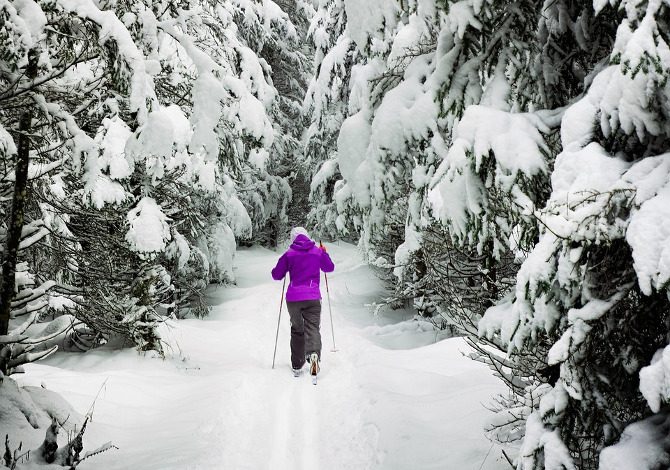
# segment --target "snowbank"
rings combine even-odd
[[[463,356],[468,346],[460,339],[438,340],[426,322],[416,321],[403,312],[382,312],[375,318],[367,306],[383,294],[382,286],[351,245],[330,244],[328,248],[337,268],[329,278],[337,352],[331,352],[333,341],[329,312],[324,298],[322,317],[323,359],[319,385],[313,387],[308,377],[292,378],[289,363],[289,325],[285,307],[281,318],[276,369],[271,368],[282,283],[272,281],[269,273],[280,253],[258,248],[240,250],[236,257],[236,285],[209,290],[213,311],[205,320],[190,319],[164,325],[160,333],[169,343],[165,360],[152,353],[140,356],[133,350],[98,349],[85,354],[61,353],[42,363],[28,365],[20,383],[31,385],[43,383],[66,398],[80,414],[86,412],[97,394],[94,419],[87,432],[87,449],[111,441],[120,448],[84,462],[79,469],[183,469],[187,468],[274,469],[444,469],[507,469],[499,449],[486,440],[483,429],[491,414],[484,406],[503,388],[486,367]]]

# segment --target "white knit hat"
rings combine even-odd
[[[309,235],[305,228],[301,227],[294,227],[291,231],[290,233],[291,243],[295,240],[297,236],[301,234],[304,235],[309,238]]]

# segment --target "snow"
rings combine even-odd
[[[428,194],[428,201],[436,219],[444,221],[448,221],[454,233],[464,235],[467,231],[469,214],[479,215],[485,197],[480,181],[467,164],[466,150],[463,144],[454,143],[449,150],[448,164],[446,159],[436,173],[434,181],[439,183],[431,183],[432,187]],[[457,170],[453,170],[453,177],[446,168],[463,168],[463,173],[458,174]],[[441,176],[445,175],[444,179],[440,180]]]
[[[376,111],[372,126],[372,143],[374,148],[383,149],[395,155],[401,155],[409,150],[408,143],[428,139],[429,132],[437,133],[437,126],[436,122],[439,112],[439,106],[432,90],[425,91],[422,82],[431,71],[432,63],[430,56],[423,56],[415,59],[405,71],[404,80],[394,88],[386,93],[380,106]]]
[[[409,265],[411,254],[417,251],[421,246],[421,234],[411,226],[406,226],[405,231],[404,242],[397,247],[395,254],[395,263],[394,274],[401,282],[403,279],[403,270],[405,265]]]
[[[319,169],[312,179],[310,186],[310,191],[315,192],[318,187],[326,183],[329,179],[333,177],[338,170],[338,161],[334,159],[324,161]]]
[[[635,185],[639,185],[645,195],[654,194],[646,188],[655,178],[643,178],[649,173],[640,170],[632,171],[630,163],[611,156],[597,143],[591,143],[584,147],[572,146],[557,157],[551,179],[553,191],[545,209],[535,212],[547,229],[523,263],[517,275],[516,300],[512,303],[507,303],[488,311],[479,325],[480,333],[490,335],[495,329],[501,329],[503,333],[502,339],[507,342],[513,341],[509,348],[521,348],[526,338],[537,328],[549,332],[556,324],[559,315],[554,307],[549,306],[540,286],[556,273],[560,287],[572,293],[575,268],[579,269],[580,250],[565,250],[562,255],[555,257],[555,252],[563,246],[563,238],[574,240],[609,240],[623,237],[626,229],[624,222],[619,219],[608,221],[604,218],[614,195],[623,198],[632,193]],[[562,362],[583,341],[589,329],[588,322],[604,314],[615,300],[613,296],[607,301],[592,300],[582,309],[570,309],[568,316],[570,326],[550,351],[550,362]]]
[[[18,14],[18,16],[24,23],[20,26],[25,26],[31,38],[25,42],[26,49],[30,49],[42,39],[44,35],[44,28],[47,24],[47,20],[46,16],[38,4],[32,0],[14,0],[12,3]],[[22,39],[27,40],[26,35]]]
[[[57,311],[61,311],[70,308],[74,308],[75,306],[74,302],[69,298],[63,296],[55,295],[50,295],[49,298],[49,307]]]
[[[670,247],[668,243],[670,236],[670,207],[667,203],[670,199],[670,187],[666,187],[654,198],[644,204],[640,210],[632,217],[627,234],[627,239],[633,249],[634,266],[638,276],[638,281],[643,292],[649,296],[652,292],[652,288],[662,290],[670,280]]]
[[[511,228],[503,226],[499,222],[498,214],[491,213],[487,194],[493,186],[511,198],[513,214],[508,218],[527,217],[536,209],[531,197],[520,183],[522,178],[531,179],[548,173],[545,154],[548,150],[541,133],[548,130],[544,123],[534,115],[526,113],[512,113],[485,106],[468,106],[453,132],[453,142],[446,156],[439,166],[430,185],[428,201],[435,218],[449,228],[453,239],[473,244],[480,250],[486,238],[493,239],[497,257],[511,236]],[[495,169],[486,170],[492,158]],[[470,232],[479,225],[478,233],[474,237]]]
[[[615,131],[620,129],[629,135],[635,132],[642,141],[648,135],[658,136],[668,131],[655,103],[664,93],[661,88],[666,85],[660,70],[666,70],[670,65],[670,49],[662,37],[656,16],[660,15],[661,1],[655,1],[643,6],[627,1],[625,10],[628,18],[623,20],[618,27],[612,55],[622,65],[616,64],[611,65],[596,76],[588,93],[599,109],[601,127],[606,137]],[[640,16],[642,9],[646,9],[646,14]],[[638,68],[646,71],[643,73],[637,73]],[[647,68],[652,69],[648,74]]]
[[[592,141],[595,129],[597,110],[596,106],[587,97],[579,101],[568,108],[565,113],[562,120],[560,130],[562,143],[564,148],[570,148],[574,146],[577,150]]]
[[[558,430],[551,431],[544,426],[538,412],[534,412],[528,418],[526,422],[526,432],[523,445],[520,452],[521,458],[517,469],[522,470],[531,470],[536,468],[533,451],[538,448],[543,448],[545,452],[544,459],[544,468],[552,469],[576,470],[569,451],[563,443],[558,433]]]
[[[479,13],[478,0],[467,0],[465,1],[459,1],[450,6],[446,20],[447,23],[452,31],[456,32],[459,39],[462,39],[466,30],[470,27],[478,30],[481,29],[481,22],[475,17]]]
[[[642,421],[634,423],[626,427],[619,442],[612,446],[603,449],[600,455],[599,470],[653,470],[663,468],[667,468],[670,464],[670,416],[664,412],[650,417]]]
[[[83,178],[86,183],[84,190],[84,194],[89,196],[92,204],[95,208],[100,209],[106,204],[119,204],[126,200],[128,196],[125,190],[120,184],[101,174],[96,174],[95,167],[87,165],[87,175]],[[96,156],[90,159],[92,165],[94,160],[98,160]]]
[[[63,395],[81,415],[87,412],[95,398],[94,417],[84,437],[85,452],[110,441],[119,447],[81,463],[80,470],[103,468],[109,470],[133,468],[166,470],[191,468],[270,469],[464,469],[501,470],[509,468],[498,447],[485,438],[483,429],[492,414],[484,408],[493,395],[505,390],[487,367],[463,356],[469,350],[463,340],[455,338],[438,341],[429,325],[401,311],[381,312],[375,318],[365,306],[383,294],[381,281],[377,281],[352,245],[333,243],[327,247],[337,266],[329,278],[337,352],[332,352],[332,331],[325,301],[322,319],[323,352],[322,373],[315,388],[306,376],[293,379],[289,368],[289,318],[283,309],[275,370],[271,369],[281,286],[268,275],[280,253],[259,248],[241,249],[235,257],[237,286],[213,288],[208,295],[214,309],[205,320],[190,319],[164,324],[161,333],[169,345],[166,358],[108,346],[85,353],[60,353],[40,363],[26,365],[26,373],[19,378],[21,385],[40,385]],[[42,430],[23,434],[28,448],[35,448],[44,436]]]
[[[344,0],[345,9],[347,17],[347,31],[360,50],[366,50],[367,44],[386,30],[393,30],[396,25],[398,17],[398,8],[394,2],[389,2],[385,0]]]
[[[670,346],[656,352],[650,364],[640,370],[640,384],[639,389],[649,405],[652,411],[659,412],[662,403],[667,403],[670,399]]]
[[[343,84],[341,80],[339,81],[333,80],[331,83],[331,77],[336,74],[337,70],[343,71],[352,44],[349,38],[341,36],[335,45],[331,48],[323,59],[319,67],[320,73],[310,83],[303,106],[306,111],[310,107],[314,107],[313,116],[320,116],[326,106],[323,97],[328,96],[337,97]]]
[[[225,205],[227,212],[227,220],[228,224],[232,229],[235,236],[239,239],[245,239],[250,237],[252,233],[252,221],[245,207],[238,197],[236,192],[236,188],[234,183],[227,175],[224,179],[224,194],[221,196],[224,197]]]
[[[509,345],[509,349],[522,347],[523,342],[533,328],[549,331],[556,324],[559,314],[556,307],[548,300],[546,295],[538,292],[541,280],[549,277],[554,267],[551,261],[556,244],[561,242],[551,233],[547,233],[540,240],[521,266],[517,274],[516,298],[512,301],[506,301],[488,309],[478,326],[479,334],[491,338],[495,331],[500,331],[502,340]],[[540,311],[540,315],[534,315],[534,308]]]
[[[635,269],[642,292],[649,296],[655,290],[661,290],[670,280],[670,253],[667,242],[670,237],[670,187],[667,176],[670,166],[670,154],[649,157],[633,164],[609,155],[598,143],[591,143],[582,148],[578,145],[571,145],[557,157],[554,170],[551,177],[553,192],[545,210],[537,214],[548,229],[559,237],[583,238],[597,241],[625,237],[632,249]],[[611,222],[602,217],[613,200],[632,205],[632,214],[627,222],[619,218]],[[579,253],[572,253],[573,260],[564,258],[559,261],[559,278],[567,284]],[[538,262],[534,272],[547,271],[539,266],[549,257],[545,257]],[[545,233],[544,238],[552,236]]]
[[[167,107],[159,107],[148,114],[147,121],[141,130],[137,140],[137,144],[132,146],[133,152],[137,159],[140,159],[147,154],[153,155],[161,158],[161,162],[171,157],[173,153],[173,148],[184,149],[190,137],[190,129],[188,121],[179,107],[175,105],[171,105]],[[157,178],[163,175],[158,173]],[[165,166],[161,163],[161,169]]]
[[[256,168],[262,172],[266,171],[266,166],[269,159],[270,155],[268,151],[262,148],[258,149],[252,149],[249,154],[248,160],[251,165]]]
[[[369,183],[371,179],[371,174],[364,162],[371,135],[371,128],[366,110],[362,110],[344,121],[338,139],[338,163],[341,174],[353,190],[353,194],[360,205],[365,206],[370,197]]]
[[[376,79],[383,74],[387,66],[384,60],[380,58],[372,58],[365,63],[354,65],[351,69],[351,77],[349,81],[349,86],[350,90],[347,102],[347,108],[350,115],[352,115],[364,108],[369,108],[372,106],[370,93],[371,81]],[[327,55],[324,62],[330,57]]]
[[[2,155],[6,158],[15,154],[17,150],[14,142],[11,136],[4,127],[0,126],[0,155]]]
[[[236,49],[240,62],[240,78],[246,85],[253,95],[256,96],[265,107],[270,108],[277,97],[277,91],[270,85],[266,81],[261,64],[259,59],[253,51],[247,47],[241,46]],[[272,2],[264,2],[269,5]]]
[[[667,176],[670,169],[670,154],[665,154],[660,156],[647,158],[633,166],[629,172],[625,175],[625,179],[636,185],[635,202],[640,205],[639,210],[632,215],[626,235],[626,239],[633,251],[634,265],[641,290],[647,295],[651,294],[653,289],[660,290],[670,282],[670,251],[668,243],[670,236],[670,183]]]
[[[99,43],[104,44],[109,40],[113,40],[118,48],[121,56],[125,60],[132,71],[130,98],[130,106],[132,111],[138,111],[138,119],[141,124],[145,120],[147,112],[147,100],[155,100],[155,95],[153,91],[153,80],[146,70],[144,57],[129,32],[113,11],[101,11],[92,0],[57,0],[57,4],[65,11],[73,13],[82,18],[90,20],[100,25],[99,38]]]
[[[272,144],[274,137],[272,126],[267,116],[265,108],[262,102],[248,92],[243,94],[240,98],[238,106],[238,115],[242,128],[258,141],[264,142],[268,146]]]
[[[219,223],[210,229],[207,246],[201,248],[205,252],[210,265],[210,278],[218,282],[230,281],[234,281],[233,266],[233,261],[236,249],[236,245],[235,236],[232,229],[226,223]]]
[[[598,299],[593,299],[580,308],[573,308],[569,309],[567,316],[570,325],[557,342],[550,349],[547,356],[549,365],[557,364],[566,360],[570,354],[577,350],[590,331],[592,327],[586,322],[598,319],[607,313],[616,303],[620,301],[625,291],[614,295],[606,301]]]
[[[130,227],[125,237],[133,251],[142,252],[162,252],[166,247],[166,242],[172,238],[169,230],[168,219],[154,199],[149,197],[144,197],[139,202],[136,207],[129,212],[127,217]]]
[[[108,166],[110,178],[116,180],[123,179],[129,177],[133,171],[133,161],[126,158],[125,149],[126,144],[132,133],[126,124],[117,116],[110,119],[104,119],[102,124],[106,131],[100,142],[100,147],[102,151],[101,160],[102,167]]]
[[[5,378],[0,383],[0,417],[0,431],[4,437],[8,434],[12,451],[22,442],[24,450],[37,448],[44,439],[47,427],[51,422],[51,417],[57,418],[67,430],[72,430],[77,422],[80,422],[80,416],[65,400],[52,390],[44,389],[38,380],[31,386],[20,386],[13,379]],[[58,443],[62,446],[63,442]]]
[[[504,61],[500,61],[493,75],[486,85],[483,92],[480,104],[489,107],[505,111],[510,111],[509,97],[510,99],[511,88],[505,74],[506,64]]]
[[[193,152],[204,151],[208,158],[214,160],[218,156],[219,148],[219,143],[216,128],[221,118],[222,108],[222,101],[226,96],[225,91],[219,80],[217,80],[211,72],[205,72],[201,70],[199,75],[194,84],[192,93],[193,95],[193,107],[190,119],[192,125],[195,130],[190,145],[190,150]]]
[[[539,121],[533,120],[532,115],[521,113],[516,114],[480,106],[470,106],[466,110],[454,133],[455,139],[463,139],[473,151],[475,155],[475,166],[478,170],[484,157],[493,152],[498,163],[512,182],[519,172],[529,176],[548,171],[541,151],[548,150],[540,133],[548,128],[539,125]]]
[[[425,35],[429,34],[428,28],[419,16],[415,15],[411,15],[407,24],[402,25],[399,29],[393,41],[387,61],[390,65],[401,60],[406,55],[408,50],[418,46]]]
[[[173,242],[168,246],[167,251],[168,256],[177,259],[177,266],[180,271],[186,266],[191,255],[191,249],[188,240],[176,230],[172,230]]]
[[[15,287],[14,289],[17,293],[21,287],[31,286],[35,284],[35,278],[34,274],[30,273],[28,265],[25,261],[17,263],[15,276],[14,283]]]
[[[213,191],[216,186],[216,165],[214,161],[208,161],[200,163],[198,170],[198,184],[204,189],[209,191]]]

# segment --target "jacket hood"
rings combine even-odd
[[[295,227],[291,230],[290,235],[290,239],[292,243],[295,240],[298,235],[302,234],[308,237],[309,239],[309,235],[306,229],[302,227]]]
[[[315,242],[309,238],[305,235],[299,234],[290,246],[293,249],[303,251],[307,251],[311,249],[315,246]]]

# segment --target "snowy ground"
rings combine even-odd
[[[324,469],[441,469],[454,470],[507,469],[499,448],[485,439],[482,429],[490,413],[483,407],[501,387],[485,367],[461,356],[468,347],[459,339],[436,341],[435,333],[420,322],[381,315],[375,319],[364,305],[375,300],[381,287],[368,268],[361,264],[353,246],[343,244],[329,247],[337,269],[329,278],[338,352],[332,352],[332,334],[325,300],[322,319],[324,350],[319,385],[313,387],[308,376],[292,378],[289,362],[289,323],[285,308],[282,316],[276,369],[271,369],[281,283],[273,282],[268,273],[279,255],[259,247],[240,251],[236,257],[238,286],[211,290],[213,309],[207,320],[180,320],[166,334],[174,348],[167,359],[138,355],[134,350],[95,350],[86,354],[62,353],[43,362],[29,366],[19,383],[44,386],[61,394],[83,415],[99,392],[92,422],[84,443],[89,450],[110,440],[120,448],[92,458],[78,468],[85,469]]]

